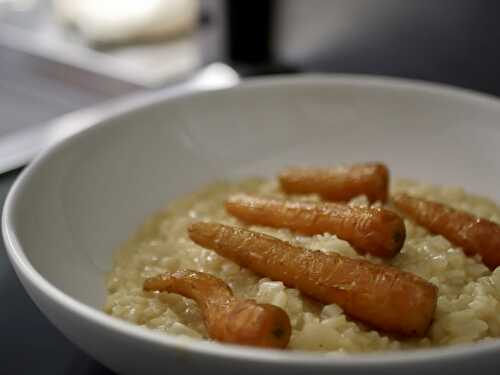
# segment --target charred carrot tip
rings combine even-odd
[[[396,230],[393,235],[393,239],[396,244],[402,244],[404,241],[405,237],[405,233],[404,231]]]
[[[285,331],[280,327],[276,328],[273,332],[272,330],[272,333],[276,338],[282,338],[285,333]]]

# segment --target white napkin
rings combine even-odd
[[[121,43],[130,41],[168,38],[191,30],[197,25],[199,6],[199,0],[52,0],[56,16],[64,23],[75,26],[89,42],[98,44]]]

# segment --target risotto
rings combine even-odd
[[[431,347],[479,341],[500,336],[500,266],[492,272],[476,258],[466,257],[462,251],[441,236],[432,234],[409,220],[405,220],[407,235],[406,241],[400,253],[390,260],[385,260],[369,255],[361,256],[346,242],[330,234],[301,236],[284,229],[245,225],[225,212],[224,201],[232,194],[242,192],[256,194],[263,197],[283,197],[276,181],[250,179],[239,183],[218,183],[171,203],[167,209],[151,218],[141,227],[137,234],[115,253],[114,266],[107,280],[108,296],[104,310],[111,315],[148,328],[174,335],[200,339],[208,338],[198,306],[193,301],[176,294],[143,292],[142,287],[144,279],[166,272],[172,272],[181,269],[191,269],[209,273],[223,279],[238,297],[255,299],[258,303],[268,303],[281,307],[288,313],[292,326],[292,334],[288,349],[329,352],[363,352]],[[201,220],[241,226],[311,249],[337,253],[354,258],[365,258],[374,263],[384,263],[415,274],[438,286],[439,290],[436,313],[431,327],[426,337],[405,339],[398,338],[379,332],[347,318],[336,304],[323,305],[301,294],[298,290],[285,287],[283,283],[260,277],[211,251],[194,244],[188,237],[186,229],[191,222]],[[500,208],[490,200],[465,193],[461,188],[438,187],[402,179],[392,186],[392,192],[402,192],[440,202],[485,218],[500,224]],[[350,200],[350,205],[368,205],[367,197],[361,196]],[[287,196],[292,200],[319,201],[319,196]]]

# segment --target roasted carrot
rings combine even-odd
[[[491,269],[493,269],[500,265],[500,225],[486,219],[480,218],[463,211],[457,210],[443,204],[403,194],[398,194],[393,197],[395,205],[417,223],[432,232],[443,236],[456,245],[460,246],[467,255],[472,256],[477,254],[481,255],[483,263]]]
[[[421,336],[426,333],[432,320],[437,300],[437,287],[412,274],[400,271],[392,267],[374,264],[367,261],[348,258],[334,253],[326,254],[320,251],[314,251],[295,246],[270,236],[240,228],[213,223],[198,222],[190,225],[188,229],[190,238],[199,245],[213,250],[219,254],[256,273],[282,282],[287,286],[295,288],[325,304],[336,303],[350,316],[381,330],[409,336]]]
[[[355,164],[351,166],[328,168],[296,167],[288,168],[280,173],[279,178],[281,187],[284,192],[290,194],[308,194],[315,193],[320,195],[323,199],[333,201],[347,201],[354,197],[365,194],[370,202],[380,201],[386,202],[388,196],[389,176],[389,172],[386,166],[380,163],[365,163],[363,164]]]
[[[391,257],[397,254],[403,245],[406,234],[404,222],[400,216],[389,210],[381,208],[355,207],[337,203],[322,203],[296,202],[262,198],[241,194],[230,196],[225,203],[226,211],[246,223],[281,228],[288,228],[299,233],[307,235],[322,234],[326,232],[336,234],[339,238],[347,241],[361,254],[369,253],[381,257]]]
[[[291,333],[291,326],[289,318],[285,311],[278,307],[268,304],[258,304],[253,300],[245,300],[234,297],[229,286],[219,278],[206,273],[189,270],[182,270],[174,273],[168,273],[144,280],[143,288],[146,291],[164,291],[172,293],[176,293],[188,298],[194,299],[200,307],[208,334],[212,339],[223,342],[261,347],[284,348],[288,345]]]

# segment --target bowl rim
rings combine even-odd
[[[166,349],[177,350],[235,360],[265,363],[288,364],[338,368],[347,367],[384,367],[413,364],[433,362],[473,356],[477,354],[500,351],[500,339],[485,340],[481,342],[443,347],[412,350],[365,353],[325,353],[252,348],[194,339],[181,339],[175,336],[149,330],[111,316],[64,293],[42,276],[29,261],[17,235],[13,217],[18,203],[31,177],[38,168],[67,145],[91,134],[97,130],[112,125],[111,121],[152,105],[187,100],[193,97],[218,94],[248,89],[258,90],[285,86],[330,85],[367,86],[383,89],[406,90],[417,92],[443,95],[452,98],[500,108],[500,100],[493,96],[444,84],[408,79],[367,75],[337,74],[304,74],[304,75],[257,78],[247,80],[234,87],[205,92],[186,93],[174,98],[161,92],[143,93],[135,94],[115,102],[109,110],[103,110],[101,115],[92,120],[90,126],[58,142],[43,152],[28,166],[23,170],[11,187],[5,201],[2,216],[2,231],[8,257],[26,289],[31,288],[65,310],[100,327],[115,334],[129,336],[136,340],[143,340],[152,345],[160,346]]]

